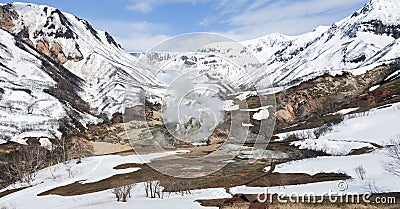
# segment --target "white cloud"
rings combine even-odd
[[[329,22],[331,19],[328,17],[322,18],[324,17],[318,19],[310,17],[302,17],[302,18],[283,20],[276,21],[272,22],[255,24],[240,26],[228,31],[224,31],[220,32],[226,35],[238,40],[246,40],[260,37],[268,34],[275,33],[279,33],[287,35],[300,34],[306,33],[311,31],[321,25],[321,21]]]
[[[246,9],[248,10],[252,10],[265,6],[265,4],[269,3],[273,0],[256,0]]]
[[[358,0],[338,0],[332,1],[310,0],[306,1],[297,1],[289,4],[284,1],[280,1],[266,7],[249,10],[242,13],[237,16],[232,17],[231,22],[234,25],[244,25],[255,24],[268,21],[290,20],[301,17],[312,16],[317,16],[314,18],[319,18],[319,16],[326,16],[324,13],[332,11],[339,11],[344,9],[355,5],[361,2]]]
[[[265,35],[271,33],[282,33],[288,35],[292,35],[304,33],[312,30],[319,25],[329,25],[342,18],[351,14],[355,8],[359,7],[363,2],[367,3],[367,0],[343,0],[330,1],[316,0],[300,0],[296,1],[286,0],[279,1],[263,0],[257,0],[245,6],[240,12],[231,12],[233,7],[227,7],[226,9],[229,13],[230,11],[227,23],[231,25],[231,29],[224,32],[238,39],[247,39]]]
[[[204,18],[198,23],[198,25],[207,27],[208,26],[212,23],[213,23],[213,20],[209,17],[208,16]]]
[[[205,14],[202,21],[192,23],[207,28],[207,30],[223,34],[238,40],[243,40],[255,38],[272,33],[280,33],[288,35],[296,35],[311,31],[321,25],[329,25],[345,17],[350,15],[369,0],[338,0],[334,1],[318,0],[225,0],[218,1],[204,0],[166,0],[162,1],[154,0],[131,0],[131,4],[127,8],[131,10],[146,13],[153,11],[156,8],[167,4],[188,3],[193,4],[202,3],[206,3],[217,12]],[[181,25],[175,25],[166,18],[164,23],[155,23],[144,21],[138,22],[116,21],[93,21],[95,25],[101,29],[109,31],[127,51],[138,51],[147,50],[158,43],[170,37],[174,34],[175,27],[184,27]]]
[[[217,6],[217,8],[221,14],[233,14],[242,11],[246,6],[247,3],[248,5],[249,0],[220,0]]]
[[[155,8],[163,5],[181,3],[188,3],[195,4],[203,2],[207,2],[210,0],[131,0],[131,4],[130,4],[126,7],[127,9],[135,12],[148,13],[154,10]]]
[[[128,5],[127,8],[129,10],[134,11],[138,11],[142,13],[147,13],[152,11],[153,9],[153,5],[150,3],[145,1],[143,2],[138,2],[132,5]]]

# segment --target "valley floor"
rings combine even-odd
[[[25,184],[17,183],[0,191],[0,206],[11,209],[28,208],[34,209],[53,208],[63,209],[72,208],[167,208],[175,209],[205,208],[198,200],[220,202],[224,199],[232,199],[233,195],[248,194],[280,194],[289,196],[295,194],[300,196],[311,193],[317,196],[321,196],[329,194],[350,194],[384,193],[389,199],[393,194],[396,203],[400,203],[398,192],[400,191],[399,177],[390,172],[386,167],[389,161],[388,146],[400,133],[397,128],[400,103],[384,107],[373,109],[366,113],[354,115],[347,115],[343,122],[334,126],[330,132],[324,134],[319,138],[314,138],[310,135],[305,139],[287,143],[305,149],[325,152],[332,155],[293,160],[279,161],[279,158],[286,155],[276,155],[276,150],[268,157],[251,164],[245,157],[251,156],[247,146],[245,153],[237,157],[220,171],[210,176],[198,179],[195,184],[186,185],[188,193],[183,194],[172,189],[171,185],[182,182],[163,176],[159,179],[166,190],[163,194],[163,199],[146,197],[144,183],[156,175],[145,163],[160,162],[169,165],[170,161],[169,155],[179,155],[187,157],[197,157],[214,150],[219,146],[210,146],[196,147],[159,153],[136,155],[125,146],[113,145],[125,151],[125,156],[119,155],[104,155],[85,158],[78,165],[74,159],[66,164],[59,164],[39,171],[31,187]],[[125,203],[117,202],[112,189],[125,184],[133,184],[132,197]],[[248,203],[240,202],[225,205],[209,204],[207,208],[246,208]],[[271,208],[313,208],[309,205],[284,205],[278,204]],[[362,152],[355,155],[349,155],[350,150],[362,148],[367,146],[367,152]],[[272,173],[267,173],[275,156],[277,164]],[[105,154],[115,148],[105,144],[101,144]],[[280,140],[284,142],[288,136],[296,133],[279,134]],[[309,130],[297,131],[299,136],[304,136]],[[225,146],[226,152],[232,151],[236,146]],[[385,208],[382,206],[374,204],[365,208]],[[334,208],[339,205],[324,205],[327,209]],[[335,141],[340,143],[326,145],[326,141]],[[399,208],[394,204],[389,204],[388,208]],[[360,208],[357,206],[347,205],[348,208]],[[272,142],[270,148],[278,146]]]
[[[85,194],[70,196],[49,195],[39,196],[37,195],[52,189],[77,182],[84,184],[95,183],[119,174],[133,174],[141,168],[114,169],[119,165],[130,163],[142,164],[156,158],[162,158],[179,152],[171,152],[139,156],[135,155],[127,156],[114,155],[93,157],[83,159],[82,163],[76,164],[74,160],[67,164],[60,164],[41,170],[38,174],[32,187],[23,189],[2,197],[0,201],[0,205],[7,208],[78,208],[169,208],[173,209],[204,208],[197,200],[232,198],[232,194],[262,194],[266,192],[290,195],[308,193],[312,192],[316,195],[322,195],[329,192],[339,193],[354,192],[361,194],[368,192],[387,192],[400,191],[400,184],[396,184],[399,178],[388,173],[382,168],[386,156],[382,149],[371,153],[359,156],[333,157],[322,157],[291,162],[278,165],[275,172],[284,173],[307,173],[311,175],[319,173],[343,173],[352,177],[352,179],[295,185],[288,185],[265,187],[236,186],[230,189],[230,194],[223,188],[218,188],[191,190],[191,194],[165,193],[163,199],[153,199],[145,197],[145,190],[143,182],[134,184],[132,196],[126,203],[117,202],[111,189]],[[355,171],[356,167],[362,165],[366,172],[364,179],[360,179]],[[346,191],[338,190],[338,185],[343,182],[346,184]],[[16,184],[4,190],[16,188],[26,186],[22,184]],[[287,208],[281,206],[279,208]]]

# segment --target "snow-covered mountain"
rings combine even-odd
[[[95,29],[86,21],[72,15],[47,6],[19,3],[1,5],[0,14],[0,123],[1,139],[6,140],[24,141],[24,137],[60,137],[60,121],[66,121],[77,129],[84,129],[86,124],[99,122],[110,119],[114,113],[123,112],[125,107],[134,106],[140,102],[139,98],[146,89],[156,90],[165,86],[154,68],[145,62],[156,62],[157,67],[171,61],[171,66],[186,66],[182,69],[197,68],[205,83],[218,84],[220,89],[238,88],[243,91],[250,80],[243,76],[243,68],[257,86],[269,87],[269,79],[274,85],[289,88],[323,74],[340,75],[348,71],[356,76],[385,63],[389,64],[400,57],[400,3],[396,0],[371,0],[365,6],[348,17],[329,26],[322,26],[309,33],[297,36],[287,36],[279,34],[272,34],[259,38],[242,42],[241,45],[228,43],[213,43],[187,55],[180,53],[160,53],[156,52],[132,55],[125,52],[117,42],[106,32]],[[239,60],[240,70],[225,62]],[[226,86],[220,85],[227,77],[231,82]],[[390,79],[400,76],[397,71]]]
[[[332,74],[340,74],[344,71],[352,72],[354,74],[360,74],[372,69],[375,66],[385,63],[389,63],[400,56],[400,52],[398,45],[400,34],[400,2],[395,0],[371,0],[370,2],[350,16],[336,23],[329,27],[322,26],[318,28],[313,32],[298,36],[285,36],[277,34],[268,35],[261,38],[243,42],[243,44],[251,50],[265,66],[265,76],[269,76],[274,83],[279,85],[283,85],[294,82],[307,80],[318,75],[327,73]]]
[[[231,45],[224,43],[215,43],[205,47],[198,51],[214,53],[229,58],[237,58],[254,55],[262,65],[258,70],[251,69],[247,72],[255,81],[259,83],[268,78],[272,83],[278,86],[292,86],[324,74],[338,75],[344,72],[350,72],[354,74],[362,74],[369,70],[384,63],[390,63],[400,56],[399,48],[400,26],[400,2],[393,0],[371,0],[365,6],[348,17],[335,23],[331,26],[320,26],[313,31],[299,36],[288,36],[280,34],[270,34],[260,38],[241,42],[244,48],[239,48],[232,50]],[[240,63],[246,68],[251,64],[257,63]],[[164,58],[172,56],[162,56],[158,54],[157,58],[164,57]],[[197,64],[201,65],[201,61]]]
[[[107,32],[94,29],[88,22],[54,8],[24,3],[1,5],[0,14],[1,21],[0,28],[0,36],[1,108],[1,117],[0,121],[2,133],[1,139],[7,140],[12,139],[20,142],[26,136],[41,137],[54,137],[55,132],[59,138],[58,126],[59,120],[67,118],[73,121],[74,125],[82,128],[88,123],[96,123],[106,119],[110,119],[113,113],[123,111],[124,105],[133,106],[139,102],[139,93],[146,87],[155,85],[155,80],[150,72],[144,69],[138,69],[134,67],[136,59],[124,51]]]

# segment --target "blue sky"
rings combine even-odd
[[[311,31],[319,25],[329,25],[351,14],[364,5],[369,0],[238,0],[67,0],[18,0],[24,2],[49,5],[87,20],[96,28],[110,32],[127,51],[141,51],[150,49],[154,45],[170,37],[191,32],[212,32],[221,33],[238,40],[244,40],[259,37],[271,33],[280,33],[288,35],[296,35]],[[9,1],[0,0],[4,3],[9,3]]]

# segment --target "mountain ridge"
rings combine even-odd
[[[151,73],[145,69],[136,69],[135,64],[135,58],[125,53],[122,49],[107,32],[96,30],[86,21],[52,7],[23,3],[3,4],[0,10],[1,22],[2,52],[0,58],[2,64],[0,67],[3,74],[3,107],[16,106],[15,111],[5,108],[1,114],[6,115],[4,130],[5,141],[12,139],[23,143],[24,136],[55,138],[61,137],[58,124],[60,120],[64,120],[78,132],[84,130],[87,124],[94,124],[112,119],[114,113],[123,111],[126,104],[138,105],[141,98],[141,93],[147,86],[152,87],[157,85]],[[37,111],[40,116],[38,103],[46,99],[54,103],[58,108],[40,123],[48,124],[49,120],[52,124],[46,128],[27,130],[22,128]],[[21,115],[20,120],[12,119],[13,115]],[[48,82],[40,87],[36,85],[44,80]],[[18,88],[10,87],[14,83]],[[14,96],[23,94],[22,98]],[[27,53],[26,57],[20,55]],[[34,121],[30,126],[35,126]],[[56,74],[57,70],[62,74]]]
[[[66,117],[78,130],[84,130],[87,125],[110,121],[116,113],[123,113],[127,103],[131,107],[139,105],[147,88],[154,93],[160,88],[164,88],[164,84],[155,77],[153,68],[145,65],[137,65],[141,55],[148,56],[150,61],[176,60],[179,65],[196,65],[205,69],[211,66],[225,66],[212,56],[177,59],[180,54],[156,53],[143,53],[133,56],[125,52],[117,42],[106,32],[95,29],[85,20],[48,6],[22,3],[1,4],[0,15],[1,19],[0,28],[2,40],[0,45],[1,75],[4,84],[0,86],[2,112],[5,116],[3,129],[6,134],[5,141],[13,139],[20,142],[26,135],[22,124],[30,123],[22,117],[30,118],[36,112],[39,117],[41,110],[38,105],[43,99],[53,104],[53,108],[43,121],[35,125],[47,124],[46,120],[52,122],[48,127],[53,131],[42,135],[46,137],[60,137],[56,123]],[[200,49],[199,53],[218,51],[220,55],[227,57],[233,56],[255,56],[263,67],[246,72],[258,83],[262,84],[269,79],[275,85],[285,90],[323,75],[340,75],[349,72],[355,75],[363,74],[375,67],[393,62],[400,56],[399,30],[400,26],[400,15],[384,13],[400,8],[400,4],[393,0],[371,0],[365,6],[346,18],[329,26],[320,26],[313,31],[299,36],[287,36],[279,34],[270,34],[263,37],[241,42],[246,49],[244,54],[239,53],[242,49],[231,50],[218,43]],[[46,128],[31,132],[31,136],[40,136]],[[11,117],[16,114],[20,115],[21,121],[13,121]],[[230,74],[229,69],[221,69],[220,75]],[[30,66],[30,71],[22,72],[25,66]],[[398,78],[398,71],[393,73],[393,78]],[[221,77],[212,74],[208,79]],[[241,63],[248,66],[255,63]],[[14,93],[19,96],[12,100]],[[16,106],[15,111],[9,106]],[[27,57],[19,56],[28,53]],[[64,92],[59,91],[64,88]]]
[[[396,8],[400,8],[399,2],[388,0],[381,1],[373,0],[351,15],[339,21],[328,27],[323,26],[314,30],[321,33],[310,33],[309,41],[300,45],[295,44],[289,40],[289,47],[282,47],[282,49],[276,50],[272,49],[275,53],[270,58],[264,57],[257,57],[267,66],[265,70],[270,73],[267,75],[278,85],[284,85],[290,83],[290,80],[294,80],[302,76],[307,76],[307,73],[314,73],[313,77],[326,73],[339,74],[343,71],[352,71],[365,66],[363,62],[375,56],[379,51],[392,44],[398,37],[398,29],[400,25],[400,16],[395,15],[388,19],[380,9]],[[388,27],[382,24],[375,24],[368,21],[377,20],[381,19],[383,23],[391,23]],[[247,40],[246,44],[255,45],[254,42],[260,42],[265,36],[252,42]],[[383,63],[390,61],[390,57],[383,60],[374,60]],[[305,35],[291,37],[292,40]],[[323,62],[324,66],[318,65]],[[306,71],[310,68],[312,72]],[[384,8],[385,3],[389,3]],[[319,71],[316,75],[314,71]],[[361,73],[365,73],[364,69]],[[258,53],[253,51],[257,55]]]

